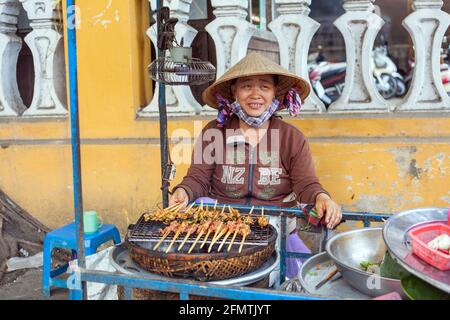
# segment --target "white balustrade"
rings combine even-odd
[[[443,37],[450,23],[450,15],[441,10],[443,3],[441,0],[416,0],[412,2],[414,11],[402,22],[412,37],[415,51],[415,65],[412,83],[410,89],[401,105],[397,107],[396,111],[450,111],[450,99],[445,90],[441,80],[440,63],[440,51]]]
[[[335,25],[343,35],[346,47],[347,70],[344,89],[340,97],[329,107],[329,111],[333,112],[352,111],[350,112],[371,111],[388,111],[388,104],[379,93],[376,88],[371,67],[372,51],[376,37],[384,22],[379,16],[374,13],[374,0],[343,0],[343,6],[346,12],[334,22]]]
[[[277,7],[278,17],[268,25],[277,38],[280,52],[280,64],[291,72],[309,80],[308,67],[308,55],[312,38],[319,28],[320,24],[308,16],[310,11],[309,6],[312,0],[274,0]],[[301,110],[309,112],[321,112],[326,111],[324,104],[317,96],[312,89],[311,93],[303,105]]]
[[[17,29],[18,18],[20,10],[20,3],[15,0],[4,0],[0,2],[0,90],[0,117],[8,117],[20,115],[26,108],[20,96],[18,88],[16,75],[18,58],[22,45],[22,40],[16,35]]]
[[[23,113],[24,116],[29,117],[65,116],[68,114],[67,107],[65,66],[63,36],[61,32],[61,13],[57,10],[55,1],[51,0],[20,0],[24,8],[27,13],[30,25],[33,29],[25,38],[33,56],[35,75],[34,93],[31,106]]]

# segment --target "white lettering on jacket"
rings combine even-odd
[[[282,168],[258,168],[260,176],[258,183],[258,185],[280,185],[281,183],[280,176],[282,173]]]
[[[240,184],[240,185],[244,184],[244,179],[243,175],[244,175],[246,169],[242,167],[236,167],[225,165],[223,167],[223,176],[221,180],[222,183],[227,184]]]

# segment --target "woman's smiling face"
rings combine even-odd
[[[267,110],[275,97],[276,87],[274,76],[270,75],[259,75],[257,76],[251,76],[238,78],[231,88],[234,96],[237,101],[248,115],[252,117],[259,117],[263,112]]]

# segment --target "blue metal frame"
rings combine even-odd
[[[69,92],[71,127],[72,162],[73,170],[74,200],[75,212],[75,221],[77,233],[77,242],[78,264],[80,268],[85,268],[85,256],[83,213],[82,183],[80,145],[80,132],[79,123],[78,100],[77,52],[76,37],[76,22],[72,27],[67,22],[68,47]],[[75,8],[75,0],[67,0],[66,7],[67,21],[71,21],[71,14],[76,14],[71,10]],[[81,295],[86,299],[86,283],[81,283]]]
[[[71,295],[72,299],[86,299],[86,282],[93,282],[118,285],[125,287],[125,299],[132,299],[132,288],[139,288],[180,293],[180,299],[188,299],[190,295],[197,295],[222,298],[255,300],[292,299],[309,300],[318,298],[302,294],[244,287],[226,287],[208,284],[202,282],[182,280],[162,280],[149,277],[127,275],[89,270],[86,269],[83,224],[82,214],[83,210],[81,171],[80,138],[78,103],[77,68],[76,29],[67,27],[68,40],[69,91],[71,126],[71,134],[74,188],[75,221],[77,228],[77,236],[79,277],[78,281],[81,286],[80,294]],[[308,257],[312,255],[286,252],[286,216],[302,216],[304,214],[298,209],[292,209],[272,207],[264,207],[265,214],[281,216],[282,221],[281,228],[281,237],[280,263],[281,279],[284,280],[286,268],[285,261],[287,257]],[[389,214],[374,214],[363,212],[344,212],[343,219],[348,220],[359,220],[364,222],[364,226],[368,227],[372,221],[379,222],[389,218]],[[71,8],[75,5],[75,0],[67,0],[67,21],[70,21]],[[250,206],[242,206],[234,205],[234,209],[249,210]],[[263,207],[255,207],[256,211]]]

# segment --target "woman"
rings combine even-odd
[[[297,129],[274,115],[276,111],[287,108],[292,116],[296,116],[300,113],[301,103],[309,95],[310,89],[307,81],[289,72],[260,54],[250,53],[203,92],[203,99],[208,105],[219,110],[217,120],[210,122],[204,129],[195,146],[191,165],[187,174],[179,185],[175,187],[170,200],[170,205],[179,202],[187,203],[202,197],[209,197],[224,203],[292,207],[298,204],[314,204],[321,219],[324,215],[327,228],[332,229],[340,222],[342,215],[340,208],[323,188],[316,177],[309,146],[303,134]]]

